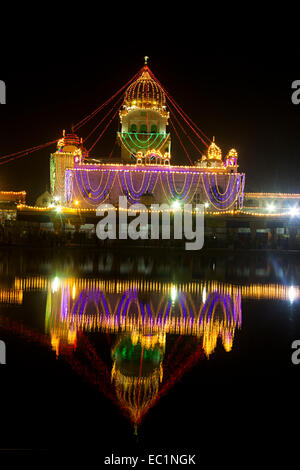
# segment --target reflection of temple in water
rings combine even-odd
[[[127,281],[123,282],[67,279],[62,282],[56,277],[48,287],[46,322],[46,328],[51,336],[53,346],[58,347],[58,343],[71,344],[76,343],[76,331],[102,331],[131,334],[133,342],[137,334],[142,335],[146,338],[155,338],[157,334],[161,339],[160,344],[165,344],[167,334],[195,336],[200,340],[208,357],[216,347],[219,337],[226,351],[231,351],[235,329],[241,325],[241,296],[239,287],[234,289],[230,286],[222,286],[212,282],[206,283],[179,285],[147,281],[138,283]]]
[[[130,334],[121,334],[112,352],[113,366],[111,376],[116,390],[116,394],[122,407],[126,409],[132,422],[138,424],[151,405],[158,395],[160,384],[163,378],[163,365],[162,365],[165,349],[165,335],[143,335],[136,333]]]
[[[219,339],[226,352],[231,350],[236,329],[241,327],[241,296],[239,290],[207,283],[192,285],[163,284],[149,281],[126,282],[69,279],[63,280],[56,278],[48,286],[46,317],[46,329],[51,338],[51,343],[58,356],[68,350],[77,348],[77,333],[104,332],[114,335],[111,347],[111,380],[119,404],[134,424],[138,425],[147,411],[156,401],[170,379],[170,369],[176,365],[176,374],[187,365],[197,351],[198,358],[212,355]],[[180,340],[177,344],[178,350],[172,360],[173,364],[168,364],[176,338]],[[164,360],[168,348],[168,361]]]
[[[202,359],[207,358],[218,348],[223,354],[232,350],[236,332],[241,326],[241,298],[274,299],[293,301],[300,297],[300,287],[275,284],[256,284],[240,286],[213,281],[173,283],[143,279],[135,280],[103,280],[88,278],[50,278],[40,277],[15,278],[13,286],[3,288],[0,292],[0,302],[22,304],[25,291],[46,292],[46,316],[45,321],[46,333],[57,356],[66,359],[74,370],[86,380],[93,383],[124,411],[133,424],[137,427],[149,409],[180,379],[182,375]],[[91,336],[101,343],[101,352],[90,340]]]

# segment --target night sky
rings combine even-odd
[[[291,99],[291,83],[300,78],[298,44],[285,36],[284,42],[276,27],[271,33],[252,24],[251,32],[242,32],[225,26],[218,36],[210,34],[199,24],[192,34],[179,35],[178,23],[172,34],[166,33],[169,27],[164,23],[159,34],[130,33],[129,25],[121,27],[111,23],[105,31],[102,17],[100,29],[90,25],[84,29],[80,27],[61,28],[61,21],[51,25],[41,24],[34,29],[27,27],[14,33],[18,35],[18,41],[11,35],[6,37],[1,59],[0,79],[7,83],[7,104],[0,107],[0,156],[60,138],[63,128],[67,130],[100,105],[134,75],[143,64],[143,56],[148,54],[150,68],[174,99],[209,137],[216,136],[216,143],[223,149],[223,156],[232,146],[238,150],[240,170],[246,173],[246,191],[300,192],[299,174],[300,166],[300,106],[293,105]],[[0,189],[5,190],[27,190],[27,202],[33,203],[35,198],[49,186],[49,154],[56,150],[53,146],[0,167]],[[92,157],[107,156],[112,149],[118,125],[115,120],[105,139],[94,148]],[[173,133],[172,142],[172,161],[178,164],[189,163]],[[78,134],[84,137],[92,127],[88,127]],[[230,28],[232,33],[229,39],[227,32]],[[191,158],[196,156],[191,149]]]

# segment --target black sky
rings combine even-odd
[[[80,120],[101,104],[134,75],[143,64],[143,56],[148,54],[150,68],[184,110],[210,138],[214,135],[224,154],[233,146],[238,149],[240,170],[246,172],[246,191],[259,191],[300,192],[299,174],[300,166],[300,106],[293,105],[291,99],[291,82],[300,78],[298,44],[276,27],[269,31],[261,25],[253,25],[245,31],[226,26],[216,34],[196,23],[189,29],[188,16],[182,20],[179,15],[173,28],[165,23],[145,33],[143,25],[125,23],[120,27],[111,18],[105,28],[105,18],[94,19],[92,25],[62,25],[60,21],[13,29],[5,35],[1,55],[0,79],[5,80],[7,87],[7,104],[0,107],[0,156],[59,138],[62,131]],[[0,189],[27,190],[29,203],[49,185],[49,155],[55,146],[0,167]],[[102,156],[110,152],[118,125],[114,124],[106,140],[94,148],[93,156]],[[172,137],[173,161],[177,163],[188,163],[174,136]]]

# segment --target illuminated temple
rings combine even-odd
[[[121,149],[121,156],[118,162],[114,159],[91,160],[82,140],[74,133],[64,134],[57,144],[57,151],[50,156],[50,179],[52,195],[61,200],[64,206],[74,207],[75,201],[81,208],[94,209],[103,202],[118,205],[119,196],[126,196],[131,203],[141,202],[147,205],[154,203],[171,203],[175,200],[185,203],[206,203],[213,210],[222,211],[242,208],[245,176],[238,172],[238,155],[236,149],[231,149],[225,157],[213,138],[204,154],[199,154],[195,162],[185,166],[172,165],[171,135],[168,129],[170,115],[166,105],[166,96],[162,87],[154,77],[146,64],[136,78],[126,89],[122,106],[119,112],[120,130],[116,135]]]

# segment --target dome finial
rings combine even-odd
[[[222,158],[222,153],[220,148],[216,145],[215,141],[215,137],[213,135],[213,140],[209,147],[208,146],[207,155],[208,159],[219,160],[223,159]]]
[[[147,65],[149,58],[148,56],[144,56],[145,64],[146,65]]]
[[[166,100],[165,95],[160,85],[153,77],[147,64],[140,69],[140,72],[138,78],[130,84],[125,93],[124,100],[124,105],[127,109],[138,108],[145,108],[154,109],[160,112],[165,113]],[[147,63],[149,57],[145,55],[145,63]]]

